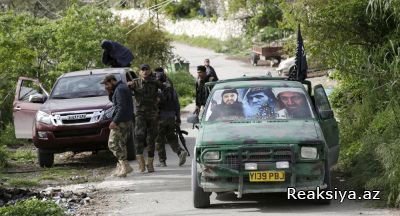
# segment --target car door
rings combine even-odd
[[[314,95],[315,105],[319,118],[320,125],[324,135],[326,141],[329,148],[329,164],[332,165],[336,164],[338,159],[339,153],[339,131],[337,122],[333,114],[328,98],[322,85],[318,85],[314,87]]]
[[[35,95],[42,94],[46,99],[49,95],[38,80],[24,77],[19,77],[16,88],[15,96],[13,104],[13,115],[15,131],[16,138],[32,139],[32,128],[34,121],[36,113],[39,109],[42,103],[38,103],[30,102],[30,98]]]

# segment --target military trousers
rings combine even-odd
[[[108,145],[109,149],[118,160],[127,160],[127,147],[126,145],[128,137],[132,130],[132,121],[128,121],[126,122],[121,122],[116,125],[119,126],[115,129],[111,129],[110,132],[108,141]]]
[[[154,116],[136,115],[135,120],[135,137],[136,153],[140,155],[144,153],[145,147],[147,147],[148,155],[148,157],[154,157],[155,147],[155,140],[158,133],[158,120],[157,116]]]
[[[171,146],[172,150],[179,155],[181,151],[183,151],[179,144],[178,137],[175,132],[175,117],[171,117],[173,118],[164,118],[159,120],[159,132],[156,141],[156,146],[160,162],[164,162],[167,158],[166,154],[165,145],[167,143]]]

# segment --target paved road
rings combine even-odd
[[[109,178],[94,187],[105,193],[104,200],[99,200],[92,207],[93,211],[105,215],[227,215],[247,215],[251,216],[262,215],[384,215],[394,215],[396,212],[390,210],[369,208],[373,203],[350,201],[346,200],[345,202],[333,201],[331,205],[327,206],[316,205],[309,202],[299,202],[286,200],[285,194],[245,195],[243,199],[238,200],[233,194],[227,194],[217,197],[213,194],[211,198],[212,207],[207,209],[194,209],[192,203],[192,195],[190,187],[190,158],[187,164],[181,167],[177,166],[177,158],[168,146],[168,167],[164,168],[158,168],[154,174],[141,174],[137,173],[137,162],[131,162],[136,170],[125,179]],[[236,77],[241,75],[234,72],[239,70],[246,71],[251,75],[264,74],[265,68],[260,67],[254,68],[239,62],[226,60],[225,56],[205,49],[195,48],[175,43],[176,51],[180,55],[190,60],[193,69],[206,57],[210,58],[213,65],[216,69],[221,78],[227,78]],[[192,130],[189,124],[182,124],[190,133],[187,138],[189,149],[193,149],[196,136],[196,130]],[[189,106],[188,111],[194,108]]]

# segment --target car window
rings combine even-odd
[[[105,75],[103,74],[96,75],[87,75],[68,77],[64,77],[58,80],[51,94],[51,99],[65,99],[78,98],[89,97],[106,96],[107,94],[104,86],[101,82]],[[114,74],[117,80],[121,80],[121,74]]]
[[[252,87],[250,88],[240,88],[222,89],[216,90],[212,93],[211,100],[206,108],[205,119],[207,121],[232,120],[253,120],[276,119],[301,119],[314,118],[310,103],[304,89],[291,87]]]
[[[32,95],[41,94],[43,93],[39,85],[33,81],[29,80],[23,80],[21,86],[18,99],[21,101],[29,101],[29,97]]]

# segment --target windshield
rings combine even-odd
[[[68,77],[64,77],[58,80],[53,90],[50,99],[67,99],[89,97],[93,97],[104,96],[108,95],[103,84],[100,83],[106,74],[98,74],[96,75],[87,75]],[[121,80],[121,74],[114,74],[117,80]]]
[[[206,121],[246,120],[280,119],[302,119],[313,118],[313,114],[308,100],[306,96],[305,92],[302,88],[286,87],[254,87],[250,88],[241,88],[223,89],[214,91],[211,101],[206,109],[205,117]]]

